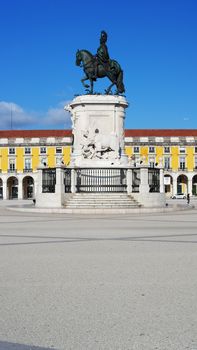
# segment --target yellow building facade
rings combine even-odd
[[[35,194],[35,187],[37,179],[37,168],[40,166],[47,166],[52,168],[59,164],[69,165],[72,146],[72,135],[71,130],[31,130],[27,131],[23,130],[0,131],[0,198],[5,199],[20,198],[18,199],[33,198]],[[129,164],[135,167],[140,167],[141,164],[145,164],[151,167],[164,167],[164,179],[165,191],[167,196],[172,196],[178,193],[183,193],[193,195],[197,195],[197,130],[125,130],[125,151],[129,159]]]

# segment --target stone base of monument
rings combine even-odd
[[[107,210],[121,210],[127,212],[130,210],[143,207],[152,208],[160,208],[165,207],[165,195],[163,189],[164,188],[162,179],[163,175],[163,169],[157,168],[151,168],[141,165],[141,167],[103,168],[84,168],[59,166],[55,168],[38,168],[38,183],[36,195],[36,207],[41,208],[61,208],[72,209],[75,211],[83,212],[89,209],[99,209],[99,212]]]
[[[124,131],[125,109],[127,108],[128,104],[124,96],[104,95],[82,95],[76,97],[65,109],[71,112],[73,136],[73,145],[70,166],[82,168],[85,167],[89,168],[96,167],[120,167],[128,164],[128,159],[125,154],[124,139]]]
[[[163,207],[165,204],[165,200],[163,180],[163,168],[149,168],[143,164],[138,167],[130,164],[125,153],[124,134],[124,130],[125,110],[128,104],[124,96],[104,95],[82,95],[75,98],[65,109],[69,110],[71,114],[73,127],[73,142],[71,156],[71,161],[69,167],[58,166],[54,168],[38,168],[38,188],[36,198],[36,207],[51,207],[55,208],[64,206],[66,208],[75,208],[76,210],[101,209],[131,210],[142,206],[151,207]]]

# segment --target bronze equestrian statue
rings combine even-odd
[[[78,50],[76,54],[76,65],[83,67],[85,75],[81,80],[82,84],[86,89],[87,93],[93,94],[93,83],[99,78],[108,77],[111,82],[110,86],[105,90],[106,94],[110,94],[113,86],[116,85],[117,91],[116,89],[116,94],[123,94],[125,91],[123,80],[123,72],[118,62],[110,59],[107,46],[106,44],[107,40],[107,34],[105,31],[101,31],[100,41],[100,45],[95,56],[90,53],[89,51],[85,50]],[[90,80],[90,85],[83,83],[87,80]]]

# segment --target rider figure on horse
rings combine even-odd
[[[106,44],[107,40],[107,34],[105,31],[101,31],[100,41],[100,45],[98,49],[97,48],[97,53],[95,56],[95,80],[97,77],[97,72],[99,63],[100,64],[102,65],[107,75],[109,75],[111,74],[110,69],[110,59],[107,46]]]

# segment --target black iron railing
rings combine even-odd
[[[56,177],[56,169],[52,168],[48,169],[43,169],[42,174],[42,192],[45,193],[55,193]]]
[[[139,192],[140,178],[140,168],[133,168],[132,171],[132,192]]]
[[[109,168],[82,168],[76,170],[77,176],[77,182],[76,186],[77,192],[126,192],[127,188],[126,179],[126,175],[127,169]]]
[[[152,168],[151,170],[149,167],[148,172],[148,181],[150,189],[149,192],[160,192],[160,170],[158,169]]]
[[[69,169],[65,169],[64,172],[64,179],[65,193],[70,193],[71,191],[71,169],[67,168]]]

